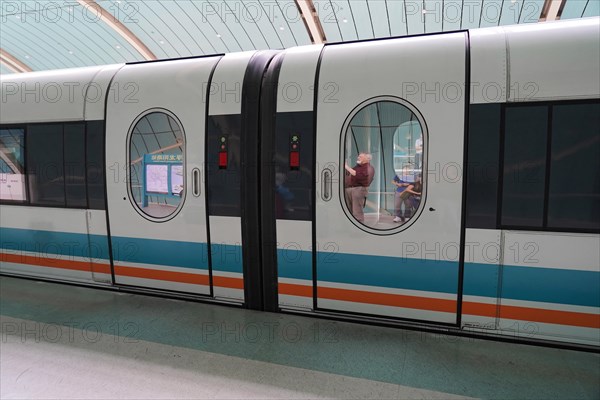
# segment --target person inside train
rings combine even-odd
[[[399,197],[400,197],[400,201],[405,206],[403,215],[399,218],[394,218],[394,222],[403,222],[408,219],[412,217],[418,208],[421,200],[422,186],[422,174],[418,174],[415,179],[415,183],[410,183],[402,192]]]
[[[421,169],[422,167],[423,143],[422,137],[419,137],[415,142],[415,165],[417,169]]]
[[[396,189],[394,195],[394,212],[395,218],[392,220],[395,222],[405,222],[404,214],[402,212],[402,204],[405,210],[409,207],[409,205],[408,199],[402,197],[402,195],[407,188],[413,184],[403,180],[396,175],[395,174],[392,184],[396,186]]]
[[[366,203],[366,199],[368,194],[368,189],[374,177],[375,171],[370,162],[372,158],[371,154],[367,153],[359,153],[357,160],[357,164],[352,168],[345,162],[345,169],[349,175],[345,181],[345,195],[346,203],[355,218],[362,223],[364,222],[364,213],[363,209]]]

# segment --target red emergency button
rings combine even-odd
[[[228,162],[227,152],[219,152],[219,169],[226,169],[227,167],[227,160]]]
[[[299,152],[295,151],[291,151],[293,152],[290,152],[289,162],[290,168],[295,169],[299,168],[300,164],[299,156]]]

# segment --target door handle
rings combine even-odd
[[[322,184],[321,191],[321,196],[323,200],[323,201],[327,201],[331,200],[332,196],[332,171],[328,169],[324,169],[322,172],[321,180]]]
[[[201,193],[201,189],[200,182],[201,184],[200,175],[200,171],[197,167],[192,170],[192,193],[194,197],[199,197]]]

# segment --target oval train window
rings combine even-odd
[[[134,124],[129,136],[129,187],[131,196],[137,207],[144,215],[157,219],[164,219],[170,217],[179,207],[185,194],[184,156],[185,152],[185,139],[182,127],[175,116],[163,110],[158,111],[154,110],[139,117]]]
[[[393,98],[386,98],[356,108],[348,119],[343,131],[344,135],[344,164],[342,184],[346,213],[364,229],[371,231],[383,231],[398,230],[414,218],[420,208],[424,185],[422,175],[424,160],[424,133],[422,119],[412,109]]]

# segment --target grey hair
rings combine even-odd
[[[359,153],[362,154],[366,157],[369,162],[372,160],[372,155],[369,153]]]

